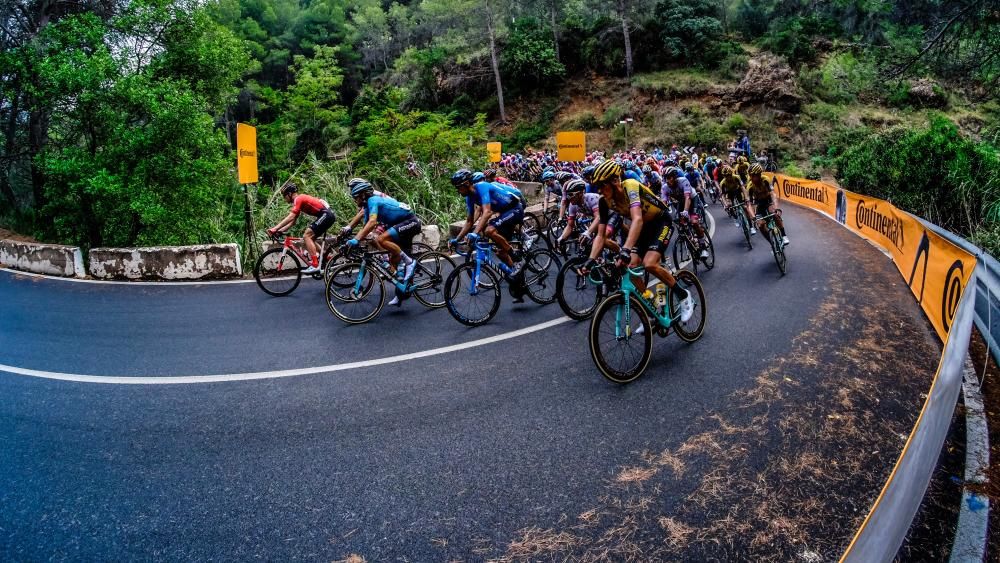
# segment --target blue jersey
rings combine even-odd
[[[632,179],[646,185],[646,183],[640,174],[633,170],[630,169],[625,171],[623,175],[623,179]]]
[[[517,188],[500,184],[483,181],[475,184],[472,193],[466,196],[467,212],[469,216],[474,215],[474,205],[490,205],[492,212],[502,213],[514,208],[523,201],[523,197]]]
[[[407,205],[387,196],[373,196],[368,198],[365,210],[365,221],[368,221],[370,217],[376,217],[378,222],[390,227],[410,218],[413,214],[411,208]]]
[[[690,185],[696,186],[700,183],[701,174],[696,170],[685,174],[686,178],[692,184]]]
[[[588,183],[587,183],[585,187],[585,193],[597,193],[598,191],[592,184]]]

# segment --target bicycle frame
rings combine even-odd
[[[304,240],[302,237],[292,237],[285,235],[283,243],[283,248],[285,252],[282,253],[282,258],[289,250],[299,258],[303,264],[309,265],[310,261],[304,251],[298,248],[294,243]],[[319,268],[322,272],[327,262],[326,249],[328,237],[324,236],[318,241],[319,261]]]
[[[386,280],[391,281],[400,292],[407,293],[413,290],[412,283],[415,276],[408,280],[404,283],[385,268],[376,257],[384,252],[369,252],[365,251],[362,256],[360,263],[359,272],[355,281],[354,291],[357,295],[361,292],[362,286],[367,269],[372,269],[376,273],[380,280]],[[417,269],[421,268],[418,261]]]
[[[668,329],[680,318],[680,313],[675,317],[670,316],[669,306],[665,308],[664,314],[660,315],[653,304],[646,300],[637,289],[632,280],[632,276],[642,276],[646,270],[642,266],[635,268],[626,268],[629,275],[622,276],[620,291],[624,298],[624,304],[616,313],[616,338],[630,337],[631,334],[622,335],[622,317],[624,313],[624,327],[630,327],[631,313],[631,302],[630,297],[635,297],[650,318],[654,319],[659,326]]]

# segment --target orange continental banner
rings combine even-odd
[[[237,123],[237,140],[238,158],[237,162],[239,183],[244,184],[258,182],[257,150],[256,143],[256,128],[247,124]]]
[[[897,208],[887,201],[862,195],[822,182],[776,174],[768,174],[775,192],[779,199],[818,210],[886,251],[891,257],[941,339],[945,341],[950,330],[963,291],[968,283],[976,263],[974,257],[928,229],[914,216]]]

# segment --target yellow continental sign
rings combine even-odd
[[[585,132],[577,131],[569,132],[558,132],[556,140],[557,142],[557,158],[560,161],[573,162],[579,162],[585,160],[586,156],[586,137]]]
[[[966,287],[976,264],[974,257],[928,229],[915,217],[886,201],[862,195],[826,183],[777,174],[767,175],[779,199],[815,209],[827,215],[859,235],[887,251],[941,339],[946,340],[963,291]]]
[[[237,123],[237,130],[238,170],[239,182],[242,184],[254,183],[258,182],[257,152],[256,143],[256,131],[255,127],[241,123]]]
[[[502,143],[498,142],[487,142],[487,150],[489,158],[488,161],[491,162],[500,162],[502,153]]]

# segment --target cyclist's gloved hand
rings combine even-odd
[[[598,263],[595,259],[588,259],[581,268],[581,272],[584,274],[588,273],[596,267]]]
[[[352,232],[352,228],[348,226],[344,226],[340,231],[341,235],[345,236],[351,233]]]
[[[448,246],[451,248],[457,247],[458,243],[458,239],[456,238],[450,238],[448,242]]]
[[[349,248],[353,248],[358,246],[359,242],[356,238],[352,238],[348,240],[346,244]]]
[[[466,235],[466,239],[472,244],[479,240],[479,235],[473,232],[471,232]]]
[[[681,211],[679,216],[685,219],[689,219],[690,215],[688,211]]]
[[[622,247],[618,255],[617,259],[624,263],[625,265],[630,264],[632,251],[629,249]]]

